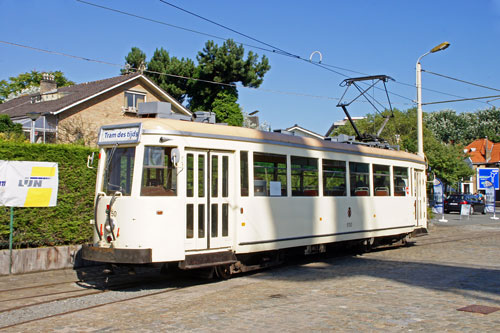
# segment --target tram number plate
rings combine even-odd
[[[352,226],[352,222],[348,222],[347,225],[348,228],[351,228]]]

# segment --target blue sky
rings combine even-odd
[[[323,63],[371,75],[384,74],[392,77],[397,81],[388,83],[393,106],[403,110],[415,105],[415,64],[418,57],[443,40],[452,43],[447,50],[426,56],[421,62],[424,69],[499,89],[500,67],[498,63],[500,51],[500,0],[437,0],[406,1],[396,0],[364,1],[358,0],[276,1],[193,0],[189,1],[169,0],[174,4],[306,59],[315,51],[321,51]],[[150,57],[156,48],[163,47],[173,56],[195,58],[209,37],[122,15],[70,0],[0,0],[0,20],[1,40],[113,63],[121,64],[132,46],[137,46]],[[336,105],[343,92],[338,84],[346,77],[355,77],[359,74],[336,68],[331,68],[344,76],[322,69],[303,61],[253,49],[257,53],[269,57],[271,68],[259,90],[240,88],[240,104],[246,112],[260,110],[259,119],[268,121],[275,130],[297,124],[324,135],[332,122],[344,118],[344,113]],[[41,71],[62,70],[69,79],[78,83],[102,79],[120,74],[117,67],[34,51],[0,43],[0,80],[34,69]],[[168,23],[253,45],[257,43],[154,0],[143,1],[87,0],[94,3]],[[424,89],[430,89],[462,97],[500,95],[500,91],[487,90],[423,73],[423,102],[431,102],[458,98]],[[424,111],[430,112],[443,109],[453,109],[459,112],[474,111],[490,107],[487,103],[475,101],[425,106]],[[354,103],[350,109],[353,117],[375,112],[367,103]],[[383,91],[371,91],[379,101],[384,101]],[[500,99],[490,103],[500,107]],[[215,39],[219,46],[224,41]]]

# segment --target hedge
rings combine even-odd
[[[59,184],[57,206],[53,207],[35,208],[14,207],[14,223],[13,248],[38,247],[86,243],[90,241],[92,236],[92,227],[88,221],[93,218],[93,202],[95,187],[96,169],[89,169],[86,165],[88,155],[98,150],[92,148],[72,145],[16,143],[0,141],[0,160],[37,161],[57,162],[59,171]],[[3,212],[0,216],[0,249],[8,248],[9,242],[10,207],[0,207]]]

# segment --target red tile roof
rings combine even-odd
[[[474,164],[485,164],[496,163],[500,162],[500,143],[494,143],[488,140],[487,143],[488,148],[491,152],[491,156],[490,160],[486,163],[486,139],[477,139],[465,147],[469,156]]]

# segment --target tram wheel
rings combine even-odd
[[[231,272],[230,265],[221,265],[215,267],[215,272],[218,278],[225,280],[229,279],[231,276]]]

